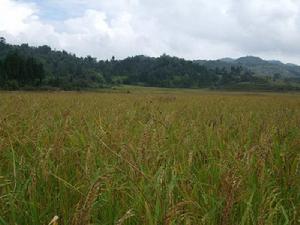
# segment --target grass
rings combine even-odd
[[[144,90],[125,93],[79,93],[71,92],[37,93],[5,92],[0,93],[0,224],[47,224],[54,218],[53,224],[77,225],[82,224],[172,225],[179,224],[194,225],[232,224],[285,225],[300,224],[300,94],[278,94],[182,91]]]

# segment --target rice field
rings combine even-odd
[[[89,224],[114,225],[238,225],[293,225],[300,224],[300,94],[253,94],[192,91],[169,91],[165,93],[157,91],[146,90],[126,93],[96,93],[62,92],[44,93],[0,92],[0,225],[36,225],[40,224],[69,225],[85,225]]]

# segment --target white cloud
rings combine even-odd
[[[35,10],[33,6],[29,4],[23,4],[8,0],[0,0],[0,13],[1,17],[0,22],[0,31],[4,31],[12,35],[17,35],[28,28],[28,21],[36,19],[34,15],[33,14]]]
[[[269,58],[278,58],[285,61],[300,63],[300,47],[298,43],[300,38],[300,2],[296,0],[218,0],[211,1],[201,0],[103,0],[57,0],[38,2],[7,0],[0,0],[0,35],[6,36],[9,42],[18,43],[27,42],[33,45],[47,44],[58,49],[63,49],[84,56],[89,54],[101,58],[109,58],[113,55],[122,58],[130,55],[143,54],[156,56],[165,53],[188,58],[216,58],[228,56],[257,55]],[[45,13],[49,8],[53,8],[50,13],[59,12],[66,17],[58,20],[49,19]]]

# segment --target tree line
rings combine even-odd
[[[240,66],[233,66],[229,68],[209,68],[196,62],[169,56],[165,54],[159,57],[150,57],[141,55],[127,58],[122,60],[116,60],[114,56],[109,60],[98,60],[90,56],[84,57],[78,57],[65,51],[60,51],[52,50],[49,46],[31,47],[27,44],[17,45],[13,45],[7,44],[4,38],[0,38],[0,87],[7,89],[16,89],[24,87],[34,87],[57,88],[67,90],[72,90],[90,88],[99,88],[122,84],[164,87],[193,88],[219,88],[228,85],[233,85],[241,83],[261,83],[266,81],[262,78],[256,77],[253,72]]]

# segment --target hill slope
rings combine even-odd
[[[280,61],[276,60],[264,60],[258,57],[250,56],[245,56],[247,57],[242,57],[237,59],[227,58],[225,58],[217,60],[200,60],[194,61],[204,66],[208,66],[210,68],[215,68],[219,67],[223,68],[229,68],[232,66],[241,66],[246,68],[252,71],[258,76],[272,76],[275,74],[279,74],[283,77],[300,77],[300,66],[293,64],[289,63],[285,64]]]
[[[57,88],[67,90],[109,87],[122,84],[159,87],[190,88],[234,89],[243,90],[292,90],[299,89],[300,77],[299,66],[289,64],[285,64],[275,61],[265,61],[256,57],[244,57],[236,60],[228,58],[219,60],[211,61],[202,60],[192,61],[176,57],[172,57],[165,54],[159,57],[150,57],[141,55],[118,60],[114,57],[110,60],[98,60],[90,56],[83,58],[67,52],[53,50],[48,46],[32,47],[27,44],[17,45],[11,45],[4,42],[6,41],[0,41],[0,88],[5,89],[44,88]],[[272,79],[265,76],[273,76]]]

